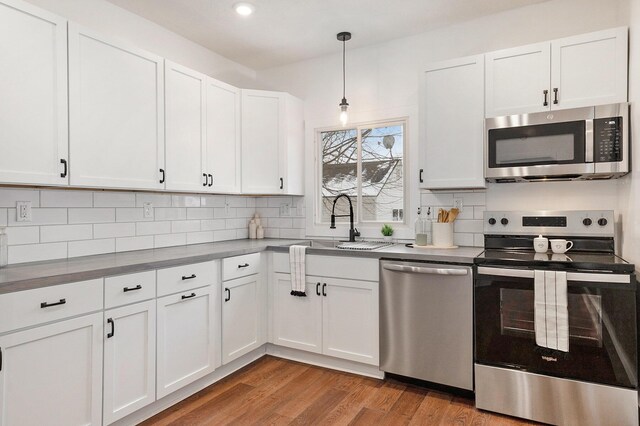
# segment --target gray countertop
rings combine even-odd
[[[264,251],[268,249],[278,252],[286,252],[291,244],[309,244],[308,240],[265,239],[263,240],[240,240],[117,253],[82,257],[51,261],[10,265],[0,270],[0,294],[104,277],[169,267]],[[455,249],[419,249],[407,248],[403,244],[373,251],[356,251],[331,248],[308,248],[307,254],[377,258],[387,258],[469,264],[483,249],[472,247],[462,247]]]

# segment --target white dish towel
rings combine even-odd
[[[305,287],[306,277],[305,267],[306,263],[306,252],[307,246],[295,245],[291,245],[289,251],[290,261],[291,287],[291,295],[301,297],[306,297]]]
[[[566,272],[558,271],[542,271],[536,270],[534,275],[535,319],[534,318],[536,345],[565,352],[569,352],[569,327],[567,293],[567,281]]]

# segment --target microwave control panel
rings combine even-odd
[[[596,163],[611,162],[617,162],[622,161],[622,117],[612,117],[610,118],[602,118],[594,119],[594,160]]]

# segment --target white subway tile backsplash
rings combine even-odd
[[[119,207],[123,208],[136,206],[136,194],[131,192],[120,192],[98,191],[93,193],[93,207]]]
[[[40,227],[36,226],[28,226],[24,227],[10,227],[5,230],[8,236],[8,245],[36,244],[40,242]]]
[[[75,190],[50,190],[46,191],[41,191],[40,196],[40,207],[93,207],[93,194],[91,191]]]
[[[486,206],[474,206],[474,219],[483,220],[483,216],[486,209]]]
[[[154,248],[154,236],[139,236],[137,237],[128,237],[116,238],[116,244],[115,251],[118,252],[130,251],[137,250],[150,249]]]
[[[220,195],[206,195],[200,197],[201,203],[201,207],[224,207],[226,202],[226,196]]]
[[[432,206],[453,206],[453,193],[426,192],[421,193],[421,205],[425,207]]]
[[[68,243],[68,257],[73,257],[95,255],[115,252],[115,239],[112,238],[108,239],[98,239],[82,241],[74,241]]]
[[[69,224],[81,224],[88,223],[90,224],[115,222],[115,208],[70,208],[68,210]]]
[[[37,190],[27,189],[0,188],[0,207],[15,208],[18,201],[29,201],[32,203],[32,207],[39,207],[40,195],[40,191]]]
[[[269,197],[267,207],[272,207],[279,208],[284,204],[288,204],[290,207],[292,204],[292,198],[287,196],[282,196],[284,197]]]
[[[454,223],[454,232],[469,233],[483,233],[483,220],[456,220]]]
[[[225,230],[222,230],[214,231],[214,241],[224,241],[237,239],[237,234],[235,229],[229,229]]]
[[[59,243],[35,244],[10,246],[8,252],[8,262],[13,264],[18,263],[30,262],[66,258],[67,256],[67,242],[57,242]]]
[[[265,234],[265,238],[280,238],[279,231],[281,230],[277,228],[266,228],[264,232]]]
[[[242,208],[246,207],[246,198],[235,196],[227,196],[226,201],[227,204],[232,208]]]
[[[29,222],[17,222],[16,217],[17,215],[15,207],[14,209],[8,209],[8,226],[27,226],[42,225],[67,224],[67,209],[61,208],[32,208],[32,220]]]
[[[287,238],[294,239],[303,238],[305,233],[303,229],[280,229],[279,232],[279,238]]]
[[[292,219],[292,228],[300,229],[304,229],[306,225],[306,220],[303,218],[296,218]]]
[[[108,224],[94,224],[94,238],[98,239],[105,238],[123,237],[136,236],[136,223],[112,223]]]
[[[269,218],[269,227],[280,228],[292,228],[292,219],[290,218]]]
[[[67,241],[86,240],[93,238],[93,225],[89,224],[83,224],[81,225],[64,225],[44,226],[40,227],[40,239],[42,243]]]
[[[201,230],[204,231],[217,230],[221,230],[226,229],[226,220],[224,219],[215,219],[211,220],[202,220],[201,223]]]
[[[187,219],[191,220],[192,219],[214,219],[214,208],[200,208],[187,208]]]
[[[218,219],[225,218],[235,218],[236,216],[236,209],[234,208],[214,208],[214,218]]]
[[[480,234],[474,234],[474,246],[479,247],[484,247],[484,235]]]
[[[200,220],[186,220],[184,221],[175,221],[171,222],[171,233],[177,233],[196,232],[200,231]]]
[[[236,216],[240,218],[250,218],[254,216],[255,212],[255,208],[245,207],[247,208],[236,208]]]
[[[256,199],[254,198],[247,198],[246,201],[246,207],[251,209],[254,210],[255,210],[256,204]]]
[[[172,234],[154,235],[154,247],[156,248],[173,246],[184,245],[186,244],[186,234],[182,233],[183,234]]]
[[[459,193],[453,193],[454,198],[459,198],[463,199],[465,206],[484,206],[486,203],[486,199],[485,192],[463,192]]]
[[[210,243],[214,241],[214,231],[203,231],[199,232],[193,232],[187,233],[187,244],[193,244]]]
[[[258,214],[262,217],[279,217],[279,213],[280,209],[278,208],[261,207],[257,207],[256,210]]]
[[[149,221],[153,221],[155,218],[145,218],[143,208],[116,208],[116,222],[128,222]]]
[[[7,226],[7,209],[5,208],[0,208],[0,226]]]
[[[248,228],[243,228],[245,229],[237,229],[236,232],[236,239],[245,239],[249,238],[249,233]]]
[[[187,216],[186,215],[186,208],[155,208],[155,215],[154,213],[155,220],[186,220]]]
[[[171,194],[147,193],[136,193],[136,207],[143,207],[144,203],[148,202],[152,203],[153,207],[171,207]]]
[[[167,234],[171,232],[171,222],[167,221],[160,221],[158,222],[140,222],[136,223],[136,235],[140,236],[142,235],[146,235]]]
[[[461,246],[473,246],[474,244],[474,234],[470,233],[463,233],[457,232],[455,233],[454,234],[454,245]]]
[[[256,197],[255,206],[258,207],[268,207],[269,199],[268,197]]]
[[[201,196],[183,195],[172,195],[172,207],[201,207]]]

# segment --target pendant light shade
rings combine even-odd
[[[341,101],[339,105],[340,107],[340,114],[339,118],[342,126],[346,126],[348,119],[348,112],[347,110],[349,105],[347,101],[345,92],[346,90],[346,70],[345,63],[346,45],[346,41],[351,40],[351,33],[347,32],[341,32],[337,34],[337,39],[342,42],[343,46],[343,56],[342,60],[343,70],[343,96]]]

